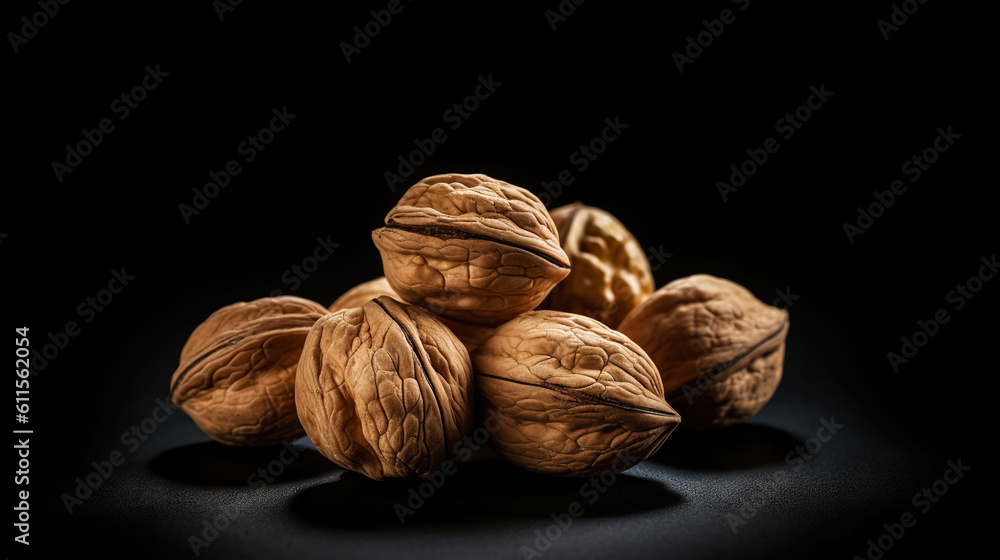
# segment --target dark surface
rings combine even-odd
[[[0,248],[9,327],[30,326],[32,347],[39,349],[73,320],[81,329],[31,380],[31,547],[13,543],[9,557],[65,552],[172,558],[194,556],[189,536],[203,536],[204,523],[230,511],[232,519],[199,556],[225,558],[518,558],[575,501],[585,512],[543,552],[542,558],[851,558],[910,511],[917,522],[883,554],[887,560],[941,551],[962,558],[986,537],[972,508],[988,501],[990,425],[981,418],[989,405],[998,285],[990,280],[959,310],[947,294],[997,252],[995,207],[982,194],[993,185],[992,116],[983,14],[929,1],[885,42],[875,22],[892,14],[891,2],[854,7],[753,2],[680,74],[670,57],[730,2],[664,8],[662,12],[596,0],[582,4],[553,32],[543,13],[557,2],[526,8],[410,3],[348,64],[339,47],[385,3],[336,8],[297,4],[276,8],[245,2],[220,21],[211,6],[67,4],[17,53],[4,53],[13,127],[8,128]],[[282,448],[230,449],[210,442],[181,411],[150,424],[190,330],[216,308],[282,291],[328,303],[355,284],[381,275],[381,262],[369,236],[409,183],[440,172],[483,172],[543,194],[564,168],[574,175],[552,207],[580,200],[615,213],[653,254],[657,285],[701,271],[733,279],[769,303],[788,290],[791,321],[783,381],[772,401],[748,423],[713,435],[675,434],[654,457],[617,477],[593,504],[584,481],[543,478],[507,467],[484,447],[401,526],[392,506],[407,499],[416,481],[376,483],[334,467],[305,442],[274,483],[253,486],[251,475],[282,457]],[[297,117],[187,225],[177,208],[231,159],[241,158],[236,147],[284,105]],[[823,84],[834,95],[726,202],[714,184],[776,132],[775,123]],[[74,171],[58,181],[50,165],[107,116],[117,126]],[[448,138],[393,192],[382,176],[438,126]],[[908,188],[853,244],[842,228],[897,178]],[[900,167],[950,125],[962,137],[914,183]],[[943,307],[950,320],[897,372],[886,356]],[[169,76],[122,121],[109,106],[158,63]],[[454,131],[442,113],[491,74],[501,85]],[[616,116],[629,127],[582,172],[569,158]],[[87,499],[67,512],[63,498],[116,451],[125,458]],[[924,513],[912,500],[958,460],[972,468]],[[340,244],[298,287],[284,281],[286,272],[312,254],[319,237]],[[78,312],[123,266],[135,279],[98,314]],[[830,419],[844,426],[807,461],[795,454]],[[9,32],[40,8],[33,2],[12,2],[4,20]],[[122,435],[144,421],[156,430],[143,442]]]

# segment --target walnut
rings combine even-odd
[[[632,464],[646,458],[658,449],[680,422],[680,417],[665,400],[660,376],[654,364],[640,347],[622,334],[593,319],[581,315],[549,310],[527,312],[500,326],[472,355],[481,412],[492,408],[498,412],[498,427],[491,437],[491,445],[502,458],[531,471],[563,476],[592,476],[610,468],[620,454],[629,457]]]
[[[551,216],[557,228],[561,245],[571,261],[571,271],[567,277],[553,288],[540,308],[565,311],[590,316],[616,329],[623,318],[653,293],[655,285],[649,262],[639,243],[618,219],[604,210],[577,202],[551,211]]]
[[[327,312],[321,304],[293,296],[281,296],[232,304],[216,311],[194,330],[181,351],[180,364],[171,379],[171,399],[194,420],[201,430],[214,439],[228,445],[240,446],[279,444],[302,436],[304,432],[296,414],[294,399],[295,373],[305,339],[313,324]]]
[[[468,352],[455,335],[424,309],[381,296],[360,307],[340,310],[318,320],[308,335],[298,368],[296,388],[296,402],[299,416],[307,434],[320,452],[341,467],[361,473],[375,480],[399,477],[425,476],[435,471],[456,452],[456,446],[469,431],[473,420],[472,368]]]
[[[374,230],[372,237],[381,254],[386,278],[395,292],[406,302],[428,308],[448,319],[487,326],[495,326],[537,306],[555,285],[570,273],[569,259],[559,244],[557,232],[548,211],[536,196],[523,188],[479,174],[446,174],[426,178],[409,189],[385,218],[386,227]]]
[[[722,427],[741,422],[757,413],[773,395],[781,379],[786,336],[789,328],[788,312],[763,303],[745,288],[731,281],[703,274],[676,280],[662,287],[626,317],[618,329],[645,349],[656,364],[662,378],[668,402],[685,417],[684,430],[702,430]]]

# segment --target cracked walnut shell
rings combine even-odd
[[[189,415],[203,432],[219,442],[235,446],[268,445],[294,440],[304,434],[296,413],[294,401],[295,372],[306,336],[315,322],[328,311],[319,303],[292,296],[281,296],[236,303],[222,308],[211,315],[193,331],[181,352],[180,364],[171,379],[171,400]]]
[[[297,374],[296,401],[299,416],[307,434],[320,452],[341,467],[358,472],[376,480],[399,477],[428,476],[454,455],[456,447],[470,430],[473,419],[472,369],[468,352],[458,338],[425,309],[399,302],[388,296],[381,296],[360,307],[341,310],[327,315],[316,322],[305,343]]]
[[[427,308],[448,319],[494,327],[537,306],[570,271],[570,261],[560,246],[556,229],[546,208],[536,196],[526,189],[480,174],[445,174],[426,178],[411,187],[385,218],[386,227],[373,230],[372,239],[381,253],[385,277],[403,301]]]
[[[773,395],[781,379],[786,336],[789,328],[789,312],[763,303],[744,287],[731,281],[704,274],[700,274],[676,280],[660,288],[645,302],[630,313],[618,328],[646,350],[659,369],[668,401],[685,419],[684,431],[717,428],[739,423],[756,414]]]
[[[656,451],[678,425],[681,418],[664,399],[660,375],[652,361],[640,347],[622,334],[593,319],[581,315],[549,310],[526,312],[502,325],[472,354],[481,414],[490,409],[497,410],[499,426],[491,436],[490,445],[504,459],[530,471],[562,476],[594,476],[610,468],[620,456],[628,457],[630,464],[643,460]]]
[[[540,308],[572,312],[594,318],[615,329],[628,313],[652,294],[655,286],[650,264],[637,240],[620,221],[607,211],[578,202],[552,210],[551,216],[557,228],[561,245],[571,260],[571,270],[568,276],[553,288]]]

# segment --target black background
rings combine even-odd
[[[381,275],[381,261],[369,237],[408,184],[444,172],[485,173],[542,194],[564,168],[574,175],[551,206],[580,201],[607,209],[621,219],[644,246],[672,256],[655,264],[657,286],[699,271],[731,278],[771,304],[780,290],[793,293],[785,378],[772,403],[745,427],[703,439],[673,437],[648,466],[641,466],[548,551],[545,557],[852,557],[911,506],[910,499],[958,458],[973,468],[884,557],[903,557],[937,548],[960,555],[981,537],[970,508],[986,491],[990,428],[978,417],[987,407],[997,288],[991,281],[959,311],[945,297],[996,252],[996,221],[986,157],[993,131],[982,13],[928,1],[885,41],[876,23],[894,10],[888,1],[853,8],[836,3],[706,3],[657,8],[591,0],[551,28],[545,14],[557,1],[532,5],[409,2],[349,63],[341,49],[384,3],[327,6],[244,2],[220,19],[211,3],[67,4],[26,43],[4,53],[9,120],[0,247],[8,328],[28,325],[36,350],[73,320],[81,330],[31,381],[31,552],[89,550],[187,557],[188,540],[208,511],[236,503],[249,510],[202,555],[520,557],[519,547],[572,499],[576,487],[520,474],[485,455],[453,482],[416,527],[396,525],[390,506],[409,486],[378,486],[342,473],[311,451],[276,485],[251,493],[239,483],[277,452],[240,452],[210,444],[181,412],[175,414],[71,516],[59,498],[121,444],[121,433],[147,417],[166,392],[180,349],[193,327],[218,307],[283,291],[328,304],[355,284]],[[831,416],[848,427],[734,535],[724,518],[742,498],[753,499],[764,473],[786,467],[785,456]],[[284,106],[296,118],[188,224],[178,210],[237,154],[237,147]],[[894,371],[885,357],[941,307],[952,318],[909,363]],[[715,185],[770,136],[782,147],[725,202]],[[448,138],[393,192],[382,175],[440,126]],[[842,228],[899,178],[908,189],[852,244]],[[106,117],[116,128],[60,182],[51,166]],[[736,17],[681,73],[671,57],[725,8]],[[932,145],[940,126],[961,136],[915,183],[901,172],[902,163]],[[136,279],[88,324],[76,309],[123,267]],[[776,121],[806,102],[812,85],[834,93],[787,141],[774,131]],[[123,121],[111,110],[112,101],[141,83],[147,64],[169,74]],[[582,172],[569,158],[616,117],[629,127]],[[454,131],[442,114],[489,76],[501,85]],[[294,291],[283,275],[313,253],[318,237],[340,244]],[[3,31],[19,32],[38,4],[8,2]],[[12,558],[27,552],[15,542]]]

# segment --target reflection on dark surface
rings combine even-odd
[[[213,441],[182,446],[167,450],[150,462],[150,470],[168,479],[183,483],[213,486],[239,486],[265,484],[274,481],[297,481],[319,476],[339,468],[315,450],[289,444],[263,447],[231,447]]]
[[[693,470],[735,470],[753,468],[784,461],[787,454],[805,442],[783,431],[767,426],[755,424],[740,424],[716,431],[697,433],[681,433],[672,435],[649,460],[675,467]]]
[[[628,475],[607,473],[603,483],[597,478],[559,478],[526,472],[499,461],[474,461],[460,465],[457,472],[438,481],[439,489],[428,479],[375,481],[357,473],[347,472],[337,481],[319,484],[302,492],[289,504],[292,515],[305,521],[334,528],[377,529],[400,527],[402,517],[406,527],[424,527],[447,524],[452,527],[476,525],[514,519],[551,519],[552,515],[566,512],[572,502],[578,502],[584,516],[589,518],[633,514],[654,509],[665,509],[684,502],[682,497],[659,483]]]

